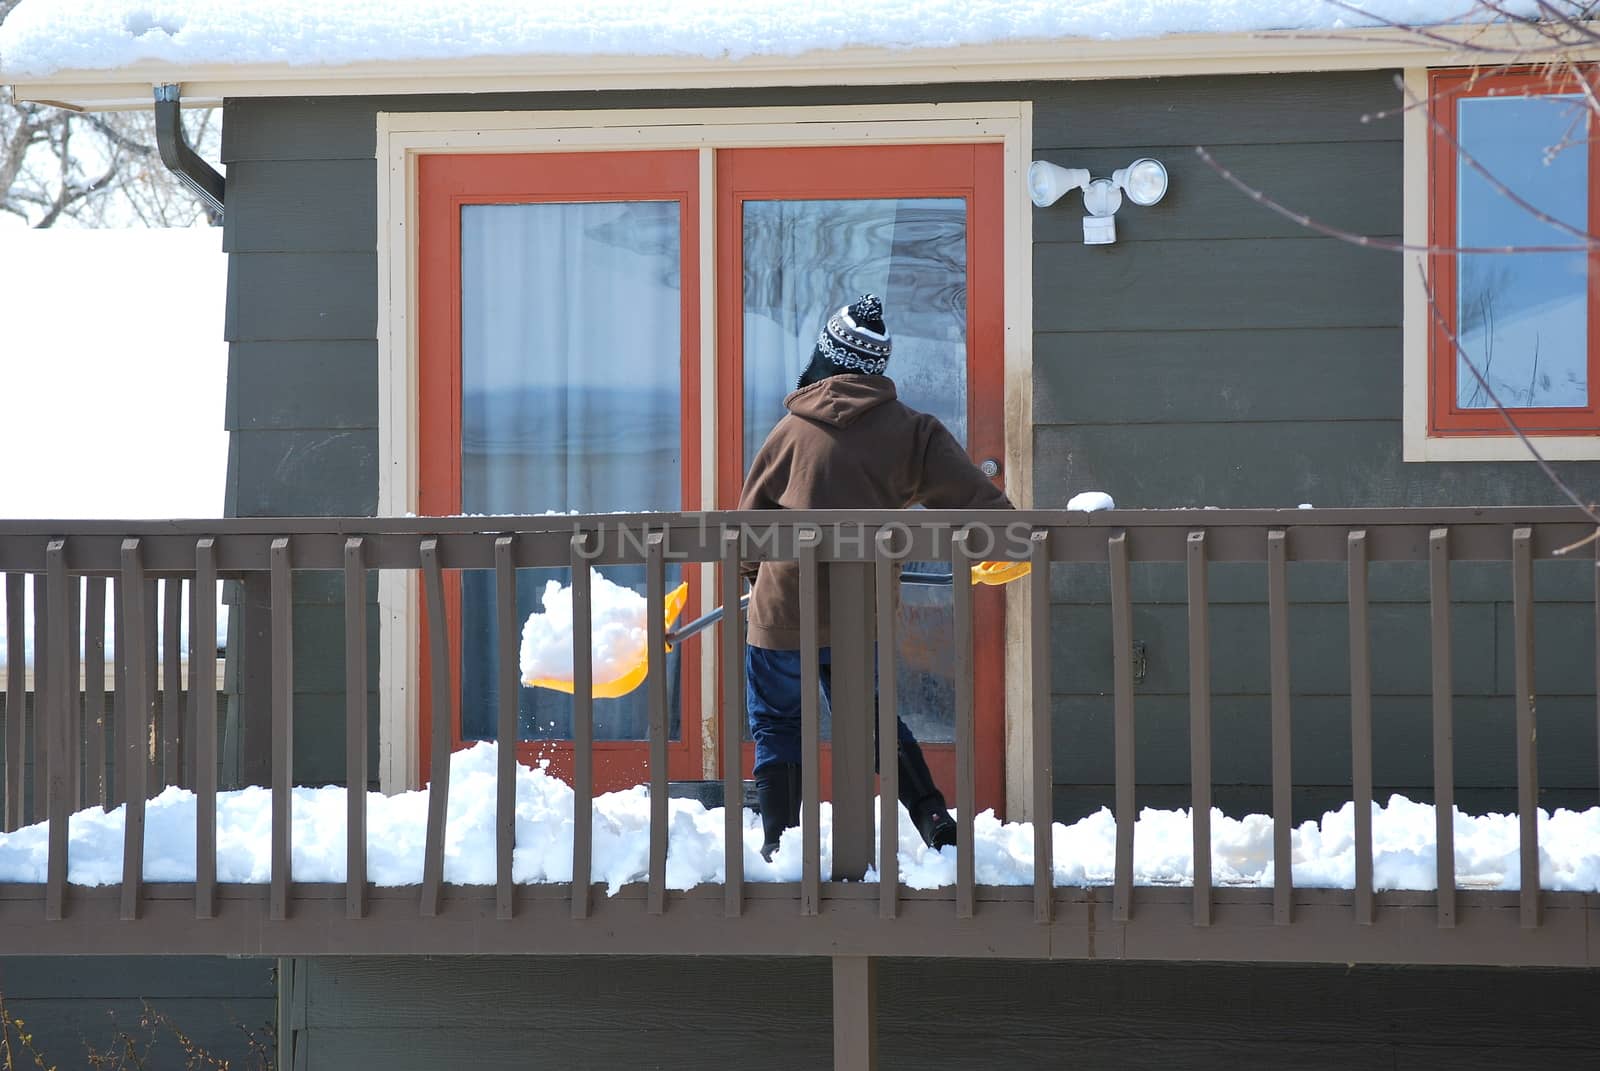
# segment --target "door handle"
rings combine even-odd
[[[979,465],[981,471],[985,477],[992,479],[998,476],[1001,471],[1001,464],[996,458],[986,458]]]

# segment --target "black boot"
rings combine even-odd
[[[778,847],[783,831],[799,825],[801,798],[801,769],[798,764],[774,763],[763,768],[756,776],[757,799],[763,824],[764,841],[761,851],[763,859],[769,861]]]
[[[957,827],[955,821],[949,813],[944,797],[935,783],[919,745],[902,740],[898,749],[898,797],[910,815],[915,826],[925,843],[936,850],[957,844]]]

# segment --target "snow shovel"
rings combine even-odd
[[[666,647],[668,651],[720,621],[724,615],[723,607],[719,606],[677,629],[672,627],[684,607],[687,597],[687,583],[678,586],[668,593],[665,601]],[[632,692],[646,677],[648,670],[648,651],[621,673],[603,680],[593,680],[592,694],[597,698],[616,698]],[[995,586],[1003,585],[1028,574],[1032,570],[1029,562],[985,561],[971,567],[971,583]],[[952,583],[952,574],[901,573],[901,583],[918,585],[948,585]],[[523,682],[528,686],[539,687],[571,694],[574,690],[574,681],[557,678],[542,678]],[[747,608],[750,597],[747,593],[739,602],[741,613]]]

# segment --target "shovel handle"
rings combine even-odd
[[[694,620],[666,633],[666,641],[669,648],[675,647],[684,641],[704,631],[721,620],[724,615],[724,607],[718,606]],[[952,582],[952,574],[948,573],[937,574],[901,573],[901,583],[917,585],[938,586],[949,586]],[[748,593],[740,599],[740,611],[747,609],[750,597]]]

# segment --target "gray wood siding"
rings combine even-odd
[[[1105,174],[1143,154],[1163,159],[1173,178],[1168,198],[1152,208],[1123,205],[1115,247],[1084,247],[1078,194],[1033,215],[1035,502],[1055,508],[1088,487],[1109,490],[1123,507],[1552,504],[1558,496],[1529,464],[1404,464],[1400,459],[1402,259],[1313,234],[1244,198],[1194,154],[1196,144],[1280,201],[1341,229],[1393,237],[1401,230],[1400,122],[1369,118],[1400,103],[1391,72],[1246,77],[966,86],[257,100],[229,101],[222,148],[229,170],[230,510],[241,515],[370,513],[376,504],[375,118],[378,111],[857,104],[936,100],[1031,99],[1036,157]],[[1068,819],[1109,801],[1110,663],[1104,569],[1057,569],[1055,590],[1058,816]],[[1509,585],[1505,570],[1460,568],[1456,578],[1457,762],[1464,807],[1503,806],[1510,800]],[[1301,818],[1348,796],[1344,571],[1298,565],[1292,572],[1296,758]],[[1217,801],[1231,811],[1266,807],[1266,643],[1263,569],[1217,566],[1213,578],[1216,678]],[[1431,776],[1424,574],[1379,566],[1373,570],[1377,786],[1425,799]],[[1596,787],[1592,706],[1592,623],[1582,606],[1584,582],[1540,579],[1542,597],[1572,597],[1575,605],[1540,610],[1541,763],[1546,803],[1589,801]],[[1181,572],[1137,567],[1135,636],[1148,646],[1151,678],[1139,688],[1139,770],[1150,801],[1174,806],[1187,800],[1187,733],[1181,731],[1187,655]],[[297,762],[337,780],[342,766],[341,621],[296,587],[305,656],[295,671],[302,701],[318,715],[297,732]],[[1587,467],[1567,464],[1562,471],[1582,483]]]
[[[175,1035],[163,1025],[140,1026],[147,1005],[208,1054],[242,1068],[261,1066],[251,1056],[249,1032],[272,1053],[276,1014],[275,960],[210,957],[14,957],[0,958],[0,994],[11,1017],[22,1019],[47,1067],[90,1068],[90,1046],[98,1053],[124,1055],[117,1038],[124,1033],[136,1042],[135,1052],[150,1051],[137,1066],[152,1071],[173,1071],[193,1067]],[[14,1067],[33,1067],[33,1062],[19,1054]]]
[[[1396,238],[1400,229],[1402,149],[1397,119],[1361,120],[1400,103],[1391,75],[1368,75],[1167,81],[1118,86],[1118,106],[1099,116],[1120,138],[1085,129],[1107,87],[1059,87],[1059,112],[1036,97],[1035,157],[1106,172],[1141,155],[1157,155],[1173,176],[1169,197],[1151,209],[1124,204],[1113,248],[1084,247],[1077,201],[1035,212],[1035,497],[1040,506],[1061,506],[1078,490],[1104,488],[1124,507],[1377,506],[1556,503],[1557,491],[1527,463],[1405,464],[1400,455],[1402,258],[1315,235],[1246,199],[1193,153],[1205,144],[1225,167],[1286,205],[1347,231]],[[1296,566],[1291,569],[1291,665],[1296,819],[1313,818],[1349,799],[1348,613],[1341,567]],[[1458,566],[1453,614],[1458,804],[1470,810],[1510,809],[1515,803],[1508,568]],[[1073,818],[1111,802],[1112,732],[1110,617],[1104,569],[1057,569],[1053,691],[1057,817]],[[1212,567],[1215,799],[1229,813],[1269,808],[1268,639],[1264,567]],[[1432,758],[1426,571],[1381,565],[1373,570],[1374,775],[1380,800],[1392,792],[1431,800]],[[1596,789],[1592,583],[1581,568],[1542,568],[1541,597],[1575,601],[1541,608],[1537,614],[1541,792],[1544,805],[1590,805]],[[1136,750],[1141,806],[1183,807],[1188,801],[1187,622],[1181,569],[1135,566],[1134,638],[1148,650],[1149,678],[1138,687]],[[1582,482],[1584,466],[1566,465],[1567,478]]]
[[[885,960],[879,968],[879,1062],[886,1068],[1019,1067],[1182,1068],[1566,1068],[1600,1061],[1600,1039],[1589,1012],[1600,993],[1597,972],[1175,964]],[[308,1070],[357,1066],[527,1068],[697,1068],[719,1066],[812,1069],[831,1065],[829,964],[815,959],[470,958],[432,960],[328,958],[294,961],[298,1011],[286,1039]]]

